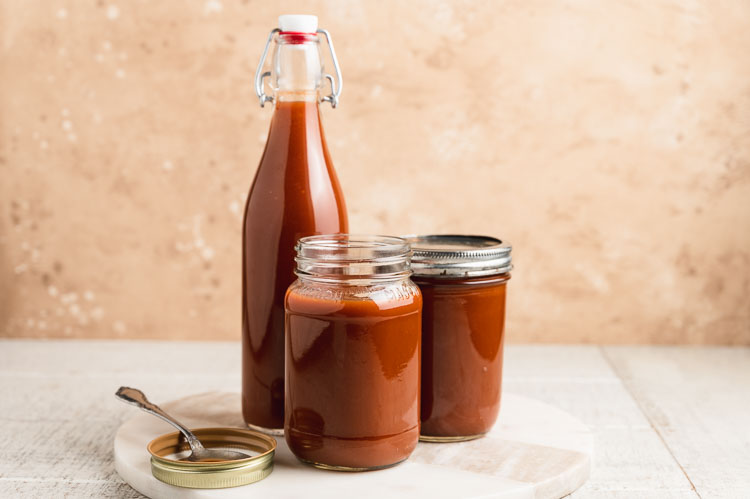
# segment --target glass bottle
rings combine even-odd
[[[326,101],[336,106],[341,89],[341,78],[330,37],[325,30],[318,30],[316,16],[279,16],[279,27],[270,33],[256,76],[256,89],[262,106],[271,101],[275,107],[266,145],[248,197],[244,215],[243,238],[242,311],[242,411],[245,422],[251,427],[279,434],[284,426],[284,298],[287,288],[295,279],[294,246],[299,238],[315,234],[348,232],[348,224],[344,198],[327,148],[320,117],[319,102]],[[339,82],[323,72],[318,33],[327,38]],[[274,42],[272,71],[261,73],[271,42]],[[321,98],[322,81],[329,80],[332,93]],[[269,75],[273,96],[265,95],[264,82]]]

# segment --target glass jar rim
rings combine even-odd
[[[318,258],[328,260],[354,261],[363,259],[355,254],[349,254],[350,250],[372,251],[372,255],[369,259],[400,257],[411,257],[411,246],[405,239],[394,236],[349,234],[340,233],[338,234],[323,234],[308,236],[299,239],[295,248],[300,256],[308,258]]]
[[[412,253],[409,243],[404,239],[392,236],[340,234],[322,234],[300,238],[295,246],[297,267],[295,273],[301,277],[315,277],[339,280],[360,278],[379,279],[398,278],[411,275],[410,260]]]

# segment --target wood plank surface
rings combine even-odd
[[[619,491],[637,497],[642,494],[646,497],[696,497],[689,482],[616,373],[597,347],[587,346],[511,346],[506,353],[504,376],[504,390],[529,396],[556,406],[575,416],[590,427],[594,435],[594,461],[590,480],[572,497],[611,497]]]
[[[605,347],[603,352],[653,427],[701,498],[750,498],[750,349],[730,347]]]
[[[746,498],[750,489],[750,377],[750,349],[698,347],[618,347],[534,345],[510,345],[506,350],[504,390],[548,402],[576,416],[591,428],[595,436],[595,456],[591,479],[572,498]],[[240,391],[240,346],[232,342],[64,341],[0,340],[0,493],[0,497],[140,497],[115,474],[112,462],[112,436],[119,425],[136,411],[116,400],[112,394],[121,384],[141,387],[156,403],[206,391]]]

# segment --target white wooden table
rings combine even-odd
[[[506,352],[504,389],[558,406],[588,424],[595,436],[595,458],[590,480],[572,498],[679,498],[750,497],[750,348],[697,347],[508,346]],[[112,439],[120,423],[134,414],[131,409],[115,399],[113,393],[121,384],[142,388],[156,403],[210,390],[239,391],[240,348],[238,343],[210,343],[106,341],[40,341],[0,340],[0,497],[143,497],[120,480],[112,464]],[[190,370],[191,359],[204,359],[205,366]]]

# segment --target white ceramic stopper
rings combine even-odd
[[[315,33],[317,30],[318,24],[318,20],[317,16],[311,15],[281,15],[278,19],[278,27],[283,32]]]

